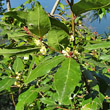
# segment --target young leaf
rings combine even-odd
[[[13,67],[13,68],[15,72],[18,72],[23,71],[24,67],[24,65],[20,57],[19,59],[18,56],[14,62]]]
[[[55,67],[66,58],[62,56],[58,56],[56,57],[55,57],[51,59],[49,59],[40,63],[36,68],[29,73],[25,81],[23,82],[28,83],[34,80],[38,77],[42,76],[50,72],[51,69]]]
[[[62,47],[66,47],[69,43],[69,38],[68,40],[69,36],[65,31],[60,28],[56,27],[53,27],[48,33],[47,40],[48,38],[48,45],[56,49],[57,50],[62,50]]]
[[[62,104],[67,104],[71,101],[69,99],[70,95],[74,90],[79,81],[80,81],[81,77],[80,66],[75,60],[71,58],[67,58],[62,64],[61,67],[60,67],[55,75],[54,80],[56,90],[58,94],[59,103]]]
[[[86,12],[92,10],[96,10],[102,8],[110,8],[110,0],[80,0],[80,1],[74,4],[72,9],[75,14],[78,15]]]
[[[31,31],[32,32],[35,34],[37,34],[37,35],[42,37],[44,35],[50,30],[51,24],[49,18],[47,14],[43,9],[39,2],[37,2],[33,11],[30,11],[28,17],[27,16],[27,21],[29,28]]]
[[[16,80],[17,79],[11,78],[4,78],[6,79],[2,79],[0,82],[0,91],[1,91],[11,86]]]

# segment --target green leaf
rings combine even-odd
[[[54,26],[58,27],[62,29],[66,32],[69,33],[69,31],[66,25],[58,20],[57,20],[54,18],[50,17],[51,27],[55,27]]]
[[[110,55],[104,55],[100,56],[100,59],[106,61],[110,60]]]
[[[16,40],[22,40],[20,39],[24,40],[28,40],[27,39],[29,36],[25,33],[17,31],[19,32],[14,31],[16,32],[8,32],[7,34],[9,39],[10,38]]]
[[[40,77],[50,72],[52,68],[56,67],[59,63],[63,61],[65,58],[64,56],[57,56],[51,59],[45,60],[44,60],[33,70],[29,73],[25,81],[23,82],[28,83],[34,80],[38,77]]]
[[[18,56],[14,62],[13,67],[13,68],[15,72],[18,72],[23,71],[24,67],[24,65],[20,57],[19,59]]]
[[[55,75],[54,80],[56,90],[58,94],[58,99],[60,104],[69,104],[70,100],[69,98],[71,93],[73,92],[76,86],[81,79],[80,65],[74,60],[72,58],[68,58],[62,63],[61,67],[60,67]]]
[[[72,8],[73,12],[77,15],[84,13],[91,10],[96,10],[102,8],[110,8],[110,0],[80,0],[80,1],[74,4]]]
[[[48,45],[52,47],[57,50],[62,50],[62,48],[68,47],[67,46],[69,43],[69,38],[68,40],[69,36],[64,30],[63,30],[57,27],[53,27],[48,33],[47,40],[48,38]]]
[[[101,47],[101,49],[105,48],[109,48],[110,46],[110,42],[103,42],[101,43],[90,45],[85,46],[85,49],[90,50],[96,49],[100,49]]]
[[[59,3],[59,6],[62,7],[60,8],[64,10],[64,5],[61,3]]]
[[[55,101],[53,99],[44,97],[44,98],[41,99],[41,100],[45,105],[46,103],[48,107],[48,105],[55,106],[56,105]]]
[[[0,55],[4,55],[9,56],[18,54],[22,54],[29,53],[33,51],[37,51],[39,48],[37,46],[36,48],[32,48],[22,49],[18,48],[20,49],[0,49]]]
[[[24,106],[27,104],[30,104],[31,103],[36,99],[38,92],[42,91],[42,92],[47,90],[50,88],[48,87],[42,87],[38,88],[37,89],[35,88],[31,88],[27,90],[27,91],[22,93],[22,94],[19,95],[18,102],[16,106],[16,110],[24,110]]]
[[[17,19],[18,20],[22,22],[25,22],[26,20],[27,15],[28,17],[28,12],[18,11],[10,11],[5,13],[4,12],[4,16],[10,16]]]
[[[1,91],[8,88],[9,87],[17,80],[13,78],[4,78],[6,79],[2,79],[0,82],[0,91]]]
[[[90,98],[88,100],[84,100],[82,103],[82,107],[81,110],[100,110],[101,107],[102,109],[102,105],[104,98],[104,97],[100,92],[98,97],[97,95],[94,99]]]
[[[38,1],[35,6],[33,11],[30,11],[28,17],[27,16],[27,21],[29,28],[31,31],[32,32],[35,34],[36,34],[41,37],[47,33],[50,29],[51,25],[49,18],[47,14],[43,9],[41,5],[40,5]]]

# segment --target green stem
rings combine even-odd
[[[72,10],[72,8],[74,4],[74,0],[71,0],[71,6],[70,4],[71,13],[72,19],[71,17],[72,25],[72,32],[75,39],[75,24],[74,14]],[[73,42],[73,49],[77,48],[75,46],[75,40]]]

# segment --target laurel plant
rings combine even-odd
[[[0,34],[2,35],[2,42],[0,45],[0,96],[4,94],[9,94],[9,98],[13,105],[16,110],[89,110],[97,110],[104,109],[108,106],[105,107],[104,103],[109,104],[110,76],[110,40],[102,38],[96,31],[94,33],[90,31],[87,27],[82,24],[81,21],[84,16],[80,15],[88,11],[93,10],[101,9],[103,7],[106,11],[110,6],[110,0],[81,0],[74,4],[73,1],[65,0],[70,8],[69,9],[71,12],[71,16],[67,15],[66,10],[68,7],[60,3],[59,5],[62,10],[60,10],[59,17],[52,16],[45,11],[38,1],[34,4],[33,4],[31,9],[23,9],[17,8],[3,14],[0,23],[0,27],[2,31]],[[34,0],[28,1],[24,4],[29,3],[33,3]],[[64,14],[66,16],[61,16]]]

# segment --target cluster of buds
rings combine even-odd
[[[46,48],[42,42],[42,41],[38,39],[39,40],[35,39],[34,38],[34,42],[36,45],[41,47],[40,52],[44,55],[46,55]]]
[[[20,78],[21,80],[21,73],[16,72],[16,77],[17,81],[13,84],[16,85],[17,87],[21,87]]]
[[[69,47],[67,47],[66,50],[62,50],[62,53],[64,56],[71,57],[71,55],[72,55]]]
[[[73,42],[74,40],[74,36],[72,35],[70,35],[70,42]]]

